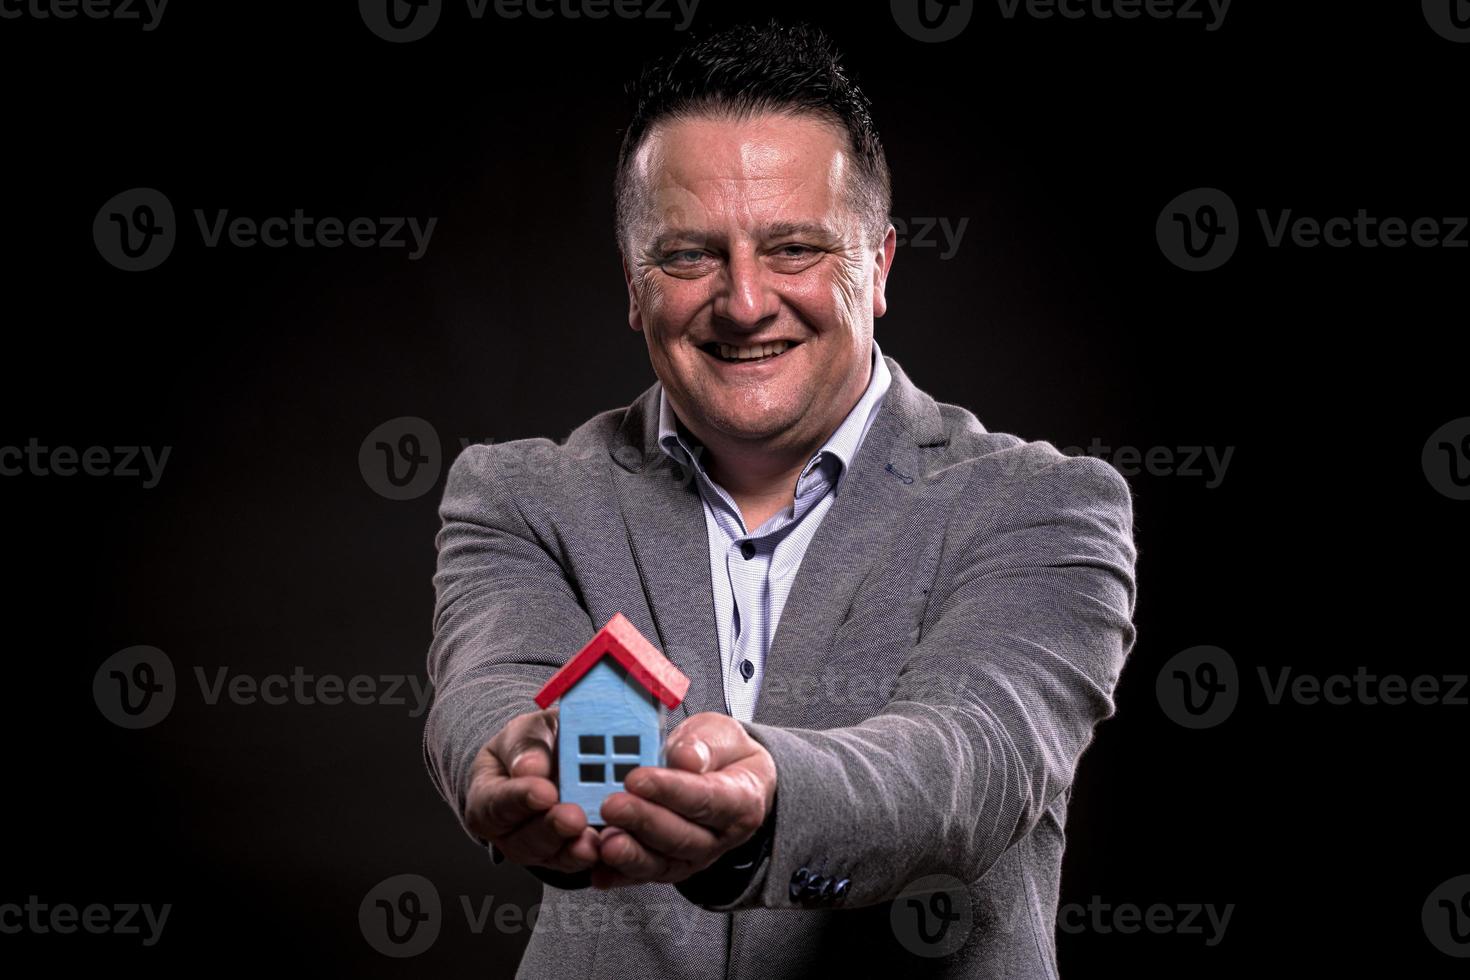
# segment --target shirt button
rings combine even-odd
[[[742,542],[740,546],[742,555],[745,560],[749,560],[754,557],[756,551],[756,547],[752,541],[747,540]]]
[[[754,673],[755,669],[753,662],[748,659],[743,659],[739,668],[742,676],[747,682],[751,679]]]

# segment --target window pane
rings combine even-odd
[[[623,755],[640,755],[640,737],[636,735],[613,735],[614,754]]]
[[[581,764],[579,767],[579,781],[583,783],[600,783],[605,782],[605,775],[606,769],[605,765],[599,764]]]
[[[580,735],[578,741],[579,753],[583,754],[600,755],[605,754],[605,737],[601,735]]]
[[[614,765],[614,781],[618,783],[623,783],[628,775],[639,765],[635,763],[620,763]]]

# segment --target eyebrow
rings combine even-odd
[[[762,241],[793,236],[805,236],[827,241],[836,237],[832,229],[820,222],[776,222],[756,228],[757,238]],[[665,249],[675,242],[696,241],[723,243],[725,239],[723,232],[712,233],[692,228],[676,228],[665,231],[656,238],[653,244],[655,250]]]

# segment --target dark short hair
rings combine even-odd
[[[636,204],[630,163],[650,129],[661,120],[701,116],[741,119],[763,112],[816,115],[845,131],[856,170],[849,182],[849,205],[861,218],[866,233],[877,243],[887,229],[891,208],[891,177],[866,96],[848,75],[830,39],[821,30],[804,23],[785,26],[772,19],[766,26],[740,25],[695,41],[644,68],[639,78],[627,88],[634,110],[620,147],[614,188],[617,239],[621,248]]]

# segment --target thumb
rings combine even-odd
[[[689,717],[670,734],[666,755],[669,767],[697,773],[715,772],[750,754],[750,737],[740,722],[729,716],[712,712],[705,712]]]
[[[550,778],[553,767],[552,761],[555,749],[559,707],[554,705],[550,708],[522,716],[520,726],[511,739],[504,756],[507,772],[513,777],[531,776]]]

